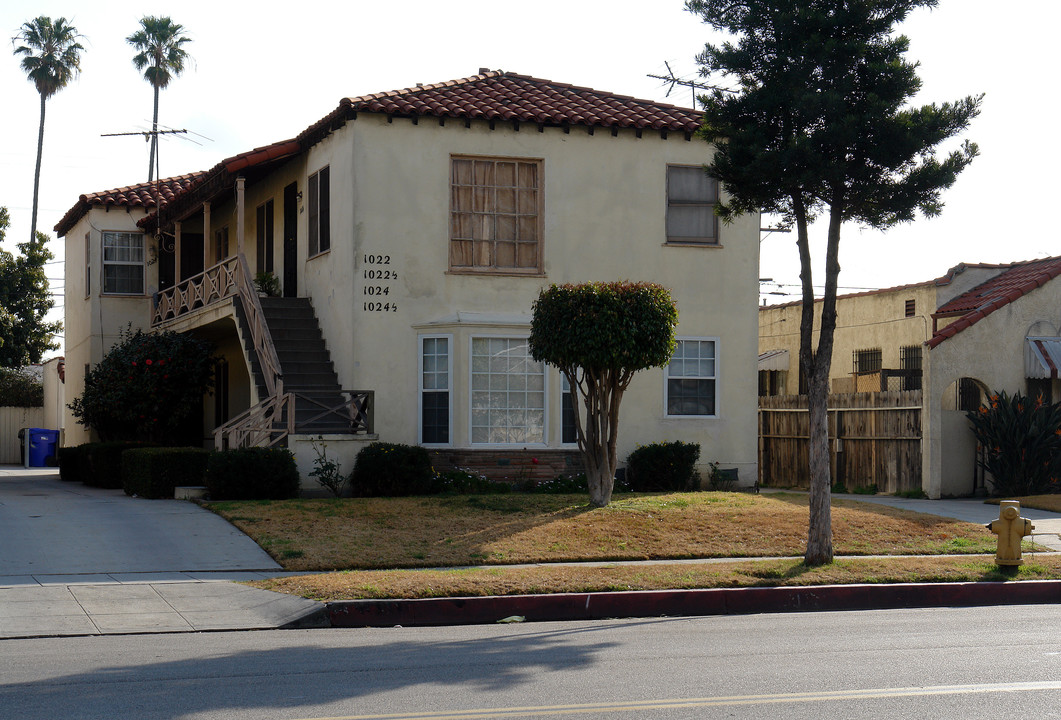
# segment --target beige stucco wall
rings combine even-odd
[[[924,420],[925,438],[923,451],[926,492],[932,497],[963,495],[972,491],[972,478],[967,474],[968,462],[952,456],[970,446],[933,429],[946,427],[943,423],[951,385],[963,377],[970,377],[982,383],[989,391],[1026,392],[1024,356],[1026,337],[1033,328],[1039,329],[1047,322],[1053,327],[1061,327],[1061,284],[1055,281],[1033,291],[998,310],[935,347],[927,355]]]
[[[889,369],[899,369],[901,347],[921,345],[931,337],[932,325],[931,314],[937,306],[936,287],[930,283],[889,291],[839,298],[837,304],[837,317],[830,377],[836,387],[834,391],[848,391],[843,385],[849,382],[853,368],[853,353],[858,350],[880,349],[882,353],[882,367]],[[758,353],[774,350],[788,350],[789,365],[786,391],[791,394],[798,392],[798,361],[800,338],[801,307],[798,303],[759,308]],[[819,301],[815,306],[815,340],[820,329],[821,305]],[[907,300],[915,301],[915,315],[909,318],[904,315]]]
[[[65,395],[67,403],[80,396],[84,388],[85,366],[95,364],[118,339],[122,330],[130,326],[134,329],[147,327],[150,321],[150,294],[157,285],[157,264],[147,266],[146,294],[139,296],[101,296],[102,280],[102,232],[140,232],[135,223],[144,216],[143,210],[105,209],[94,207],[65,236],[65,273],[64,310],[66,373]],[[69,446],[87,442],[91,439],[88,431],[73,418],[68,408],[64,408],[64,444]],[[86,289],[86,235],[91,269],[90,285]],[[150,248],[154,241],[147,239],[144,247]],[[153,257],[149,248],[146,257]]]
[[[588,135],[585,130],[489,129],[485,123],[457,124],[419,123],[363,115],[309,151],[306,173],[331,166],[332,251],[306,262],[304,288],[311,296],[343,387],[376,391],[376,427],[383,441],[416,443],[418,431],[417,355],[419,334],[453,335],[452,440],[455,447],[469,447],[468,364],[471,337],[478,335],[527,335],[530,308],[540,289],[551,283],[622,279],[660,281],[670,288],[680,309],[679,335],[719,338],[719,417],[700,420],[663,418],[663,371],[646,371],[636,378],[623,404],[619,453],[623,457],[638,444],[667,439],[701,442],[703,459],[741,468],[741,476],[751,483],[756,475],[754,338],[757,289],[758,217],[749,217],[721,229],[722,249],[664,246],[666,164],[703,164],[708,158],[708,145],[647,133],[640,140],[631,133]],[[544,277],[467,275],[448,272],[449,193],[450,156],[456,154],[542,159],[545,215]],[[385,284],[397,312],[365,312],[366,282],[365,255],[388,255],[398,279]],[[547,391],[547,446],[560,445],[560,385],[557,373],[549,373]],[[456,314],[525,315],[522,319],[445,321]],[[300,244],[304,244],[305,212],[300,217]]]
[[[666,141],[656,133],[589,134],[584,130],[490,128],[484,123],[419,123],[362,115],[309,150],[246,187],[244,252],[252,271],[256,264],[256,207],[272,197],[275,203],[274,242],[275,273],[283,278],[283,188],[294,180],[303,194],[298,213],[298,294],[312,300],[342,387],[375,391],[375,425],[381,441],[418,442],[418,338],[426,333],[452,336],[452,447],[469,447],[469,361],[471,337],[482,335],[526,336],[532,304],[540,289],[552,283],[626,279],[662,282],[671,290],[680,310],[679,336],[717,339],[717,416],[703,419],[665,418],[663,370],[646,371],[636,377],[623,403],[619,450],[622,459],[638,445],[663,439],[701,442],[701,460],[738,468],[745,485],[756,479],[756,339],[759,217],[750,215],[720,229],[721,247],[679,247],[665,245],[666,164],[701,164],[709,160],[709,145],[673,134]],[[450,157],[454,154],[542,159],[544,198],[544,273],[540,276],[488,276],[448,273]],[[92,232],[93,274],[98,272],[99,229],[134,229],[140,213],[121,214],[127,225],[101,224],[102,211],[94,210],[66,238],[72,280],[67,282],[68,352],[68,398],[79,392],[84,363],[98,360],[125,323],[147,327],[150,299],[86,298],[74,275],[83,265],[84,232]],[[331,250],[311,259],[308,255],[307,176],[326,165],[330,168]],[[546,447],[560,447],[561,378],[553,371],[547,372]],[[236,203],[229,199],[211,203],[208,233],[228,223],[233,253],[237,242]],[[387,283],[365,280],[367,254],[388,256],[397,278]],[[386,286],[393,312],[367,312],[365,285]],[[181,223],[183,231],[203,231],[202,215],[197,213]],[[148,292],[157,287],[157,264],[148,267]],[[226,345],[232,368],[239,350]],[[203,411],[212,420],[212,399]]]

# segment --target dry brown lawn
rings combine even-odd
[[[619,495],[606,509],[587,506],[584,495],[498,495],[362,499],[313,499],[213,503],[211,507],[253,538],[287,569],[299,571],[448,567],[551,562],[705,558],[802,556],[808,519],[806,494],[709,493]],[[983,526],[848,500],[833,501],[834,548],[837,555],[901,555],[994,553],[995,537]]]
[[[1061,555],[1026,555],[1026,563],[1015,576],[1000,573],[990,556],[903,557],[842,559],[824,567],[808,568],[797,559],[702,563],[617,565],[603,567],[567,566],[509,567],[432,570],[350,571],[264,580],[250,585],[322,601],[392,598],[458,597],[571,592],[604,592],[613,591],[869,583],[998,581],[1005,580],[1061,579]]]

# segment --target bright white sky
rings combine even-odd
[[[336,107],[341,98],[470,76],[485,66],[642,98],[691,106],[691,91],[678,87],[668,97],[666,85],[646,76],[666,74],[665,60],[680,77],[695,78],[694,56],[711,36],[709,29],[684,10],[681,0],[589,2],[542,0],[528,4],[479,0],[382,2],[378,0],[251,2],[186,0],[182,3],[38,0],[0,5],[0,30],[10,39],[24,21],[39,14],[69,19],[85,37],[81,76],[48,102],[38,228],[49,232],[80,195],[146,181],[148,150],[142,137],[100,137],[104,134],[150,129],[152,90],[131,64],[132,50],[123,39],[137,29],[140,16],[167,14],[186,27],[193,63],[160,96],[160,124],[193,132],[188,139],[165,135],[159,147],[163,177],[209,168],[225,157],[291,137]],[[1049,217],[1057,192],[1046,181],[1061,164],[1061,151],[1054,140],[1058,100],[1042,79],[1056,71],[1056,28],[1061,26],[1061,4],[1051,0],[1016,0],[1003,8],[986,0],[943,0],[935,11],[918,11],[901,30],[912,39],[910,57],[921,62],[922,102],[941,102],[984,91],[984,110],[966,135],[980,145],[981,154],[946,195],[942,217],[919,221],[882,233],[846,226],[841,240],[842,289],[880,288],[935,278],[959,262],[1008,262],[1061,254],[1061,243]],[[0,56],[0,95],[3,99],[0,202],[12,215],[6,248],[28,238],[40,99],[8,47]],[[798,264],[793,235],[772,234],[762,241],[761,277],[774,279],[789,293],[798,291]],[[53,290],[62,289],[62,264],[50,265]],[[768,295],[770,303],[796,298]],[[763,283],[764,293],[779,289],[772,283]],[[62,242],[51,244],[61,261]],[[818,241],[819,268],[824,246]]]

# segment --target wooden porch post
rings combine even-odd
[[[245,209],[245,179],[242,175],[236,178],[237,226],[236,230],[237,240],[237,254],[244,252]]]
[[[174,285],[179,284],[181,277],[181,231],[182,223],[178,221],[174,223]]]
[[[210,248],[212,243],[211,222],[211,212],[210,201],[203,202],[203,269],[211,267],[210,254]]]

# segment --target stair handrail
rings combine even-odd
[[[239,269],[235,275],[237,292],[243,306],[247,322],[269,396],[283,395],[283,381],[281,367],[272,337],[268,329],[261,304],[250,275],[248,262],[241,251],[237,256]]]
[[[295,396],[289,392],[270,396],[218,427],[214,431],[214,446],[217,451],[248,446],[258,446],[271,447],[279,444],[295,431]]]
[[[318,420],[333,415],[338,417],[348,424],[351,432],[372,434],[374,430],[374,390],[356,391],[341,390],[340,394],[347,396],[341,404],[334,406],[329,406],[307,395],[300,393],[293,393],[298,401],[323,408],[323,411],[306,420],[301,421],[298,425],[307,426]],[[306,408],[305,403],[299,407]]]

